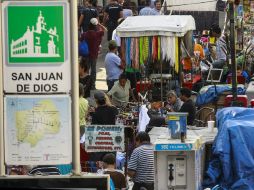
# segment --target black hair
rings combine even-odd
[[[151,1],[150,0],[146,0],[144,1],[145,5],[146,6],[150,6]]]
[[[186,96],[188,98],[192,97],[191,96],[191,90],[187,88],[181,88],[180,91],[181,95]]]
[[[143,131],[142,131],[138,133],[136,137],[136,141],[139,141],[141,143],[147,141],[145,142],[150,142],[150,138],[149,134]]]
[[[84,85],[81,83],[79,83],[79,97],[83,96],[82,97],[84,96]]]
[[[119,80],[123,79],[127,80],[127,75],[124,73],[123,73],[119,76]]]
[[[90,3],[95,7],[97,7],[97,2],[98,4],[97,0],[89,0]]]
[[[154,6],[156,6],[156,3],[161,3],[161,1],[160,0],[156,0],[155,2],[154,0]]]
[[[220,29],[219,25],[215,24],[213,24],[210,30],[210,35],[213,31],[214,32],[217,34],[221,34],[221,27]]]
[[[81,57],[80,61],[79,62],[80,67],[83,69],[85,70],[83,71],[88,71],[89,70],[88,63],[88,59],[84,57]]]
[[[106,99],[99,99],[101,100],[96,99],[98,105],[105,105],[106,103]]]
[[[109,42],[108,47],[110,51],[117,49],[117,45],[115,41],[113,42],[113,40]],[[114,43],[115,42],[115,43]]]
[[[124,1],[123,4],[123,8],[126,9],[130,9],[130,2],[128,1]]]
[[[237,70],[241,70],[242,69],[242,65],[240,64],[237,65]]]
[[[104,163],[112,165],[115,164],[116,160],[115,155],[113,153],[109,153],[105,155],[102,160]]]

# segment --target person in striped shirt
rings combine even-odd
[[[128,169],[127,174],[128,172],[129,177],[133,178],[134,184],[132,190],[138,190],[143,189],[150,190],[154,190],[154,158],[153,147],[151,143],[150,144],[150,139],[149,135],[145,132],[139,132],[136,137],[136,142],[137,148],[135,148],[132,154],[128,164]]]

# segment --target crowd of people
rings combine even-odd
[[[162,14],[161,9],[161,1],[144,1],[143,7],[135,10],[130,4],[130,2],[122,2],[114,0],[110,0],[108,5],[105,6],[103,14],[99,15],[94,5],[93,0],[88,0],[84,9],[80,14],[79,23],[80,41],[86,41],[88,45],[89,54],[81,58],[79,63],[80,73],[80,87],[85,87],[81,89],[80,106],[80,119],[81,133],[84,132],[83,128],[84,124],[83,120],[90,114],[91,120],[90,124],[111,125],[115,125],[117,116],[119,113],[117,107],[124,107],[131,99],[135,101],[138,97],[135,93],[136,83],[140,78],[140,73],[134,68],[125,68],[125,63],[121,53],[121,40],[116,32],[116,28],[129,16],[142,15],[140,16],[151,15],[158,15]],[[154,175],[153,150],[148,133],[144,132],[140,132],[136,134],[136,147],[133,151],[128,161],[128,176],[133,179],[134,184],[133,189],[136,190],[143,188],[150,190],[154,189]],[[172,91],[168,92],[167,100],[160,106],[168,112],[188,112],[187,121],[187,125],[194,125],[196,110],[195,104],[191,98],[191,90],[187,88],[182,88],[176,92]],[[95,108],[88,108],[84,98],[89,98],[91,90],[95,90],[96,72],[96,64],[102,40],[107,31],[108,51],[104,60],[106,72],[107,92],[96,91],[93,97],[96,103]],[[121,171],[116,170],[116,154],[103,152],[101,153],[88,153],[89,160],[98,161],[103,161],[104,173],[109,173],[117,189],[126,189],[126,180]],[[215,25],[211,31],[211,36],[220,39],[213,45],[217,46],[216,51],[216,57],[214,63],[214,67],[221,67],[220,63],[225,62],[225,55],[227,54],[220,29]],[[207,55],[206,48],[208,48],[208,42],[196,40],[194,47],[194,51],[198,57],[198,61],[205,59]],[[165,122],[165,118],[161,117],[160,125]],[[151,123],[158,119],[151,117]],[[209,48],[208,52],[211,52]]]
[[[116,27],[120,24],[129,16],[142,15],[140,16],[151,15],[161,15],[161,0],[151,1],[145,0],[142,9],[135,8],[135,3],[110,0],[103,10],[103,16],[98,12],[95,0],[85,0],[83,6],[79,10],[79,18],[78,22],[79,38],[80,43],[84,41],[87,43],[88,51],[88,55],[82,55],[79,60],[79,115],[80,135],[83,136],[87,124],[96,125],[115,125],[119,112],[118,108],[125,107],[130,100],[137,101],[136,83],[140,78],[140,74],[135,68],[125,68],[125,64],[121,54],[121,40],[116,33]],[[154,158],[153,147],[151,143],[149,133],[142,131],[135,134],[135,148],[133,148],[132,153],[128,160],[127,173],[134,183],[133,190],[145,189],[150,190],[154,190]],[[196,37],[196,42],[194,45],[194,54],[198,57],[197,62],[212,57],[212,68],[223,68],[227,66],[228,58],[227,36],[223,34],[220,28],[216,25],[211,27],[209,40],[207,35]],[[168,112],[181,112],[188,113],[187,120],[187,125],[194,125],[196,110],[195,104],[191,98],[192,93],[190,89],[186,88],[182,88],[178,91],[169,91],[167,95],[167,100],[158,106]],[[81,160],[98,161],[102,161],[102,170],[97,172],[109,174],[116,189],[126,189],[128,184],[122,170],[116,170],[116,153],[101,152],[99,153],[86,153],[81,145],[81,151],[85,152],[85,158],[81,155]],[[104,60],[106,72],[107,92],[96,90],[96,68],[97,60],[102,43],[102,39],[107,33],[108,47],[108,51]],[[248,82],[249,78],[248,72],[244,71],[242,66],[238,64],[238,74],[244,76]],[[91,106],[87,99],[91,96],[94,89],[95,91],[92,97],[95,101],[95,105]],[[38,166],[30,171],[31,175],[38,174],[38,171],[43,172]],[[165,119],[163,116],[158,125],[165,124]],[[158,119],[151,116],[150,124]],[[55,173],[60,174],[61,172],[57,168]],[[230,71],[225,74],[230,76]],[[153,109],[159,109],[154,106]]]

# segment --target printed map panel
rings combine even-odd
[[[71,116],[70,99],[68,95],[46,96],[14,96],[10,95],[5,97],[5,136],[6,162],[10,165],[27,165],[34,164],[38,165],[51,164],[62,164],[71,162]]]

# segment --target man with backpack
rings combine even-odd
[[[83,41],[85,40],[88,46],[88,48],[89,52],[87,57],[90,70],[92,84],[91,85],[91,89],[93,90],[95,89],[96,73],[96,65],[98,56],[99,48],[100,44],[101,44],[104,33],[104,32],[108,30],[101,24],[100,24],[96,18],[92,18],[89,23],[88,31],[84,33],[81,37],[81,41]]]

